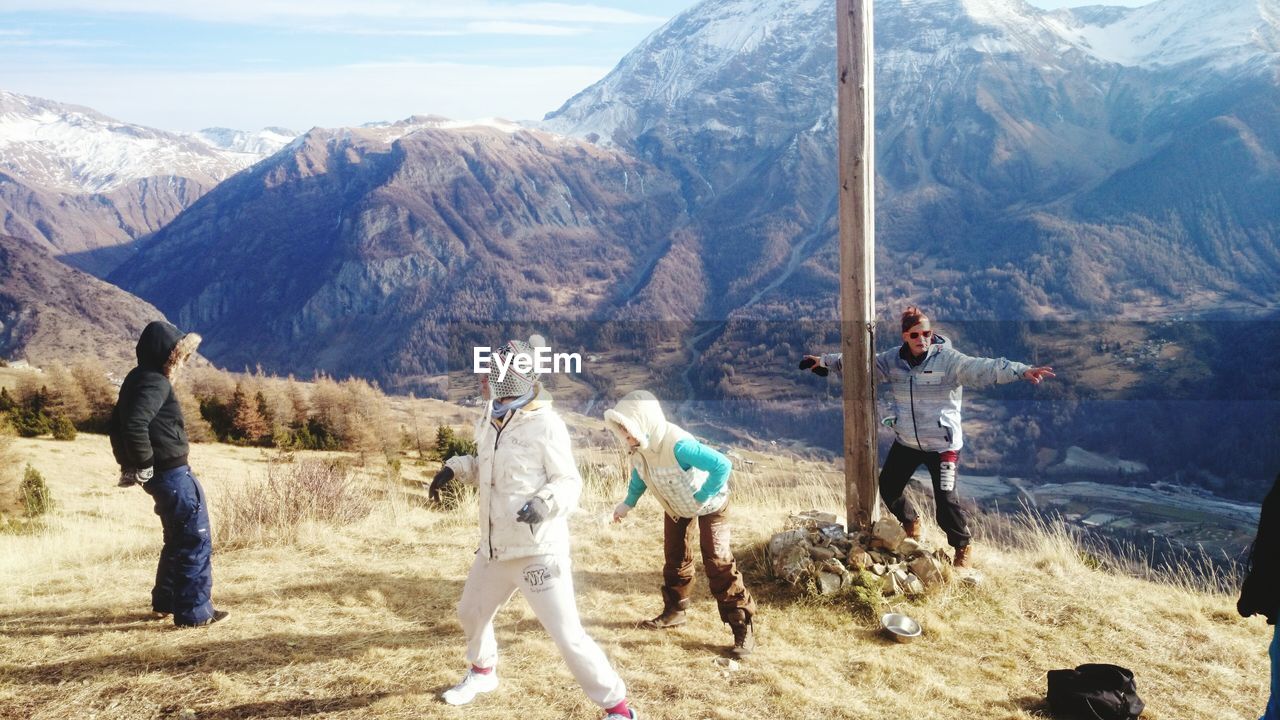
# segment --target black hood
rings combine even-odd
[[[144,328],[136,347],[136,354],[139,367],[162,371],[175,347],[185,334],[173,325],[164,321],[153,321]]]

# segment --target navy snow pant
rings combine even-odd
[[[160,555],[155,586],[152,592],[152,606],[155,611],[173,614],[175,625],[191,625],[209,621],[214,611],[211,601],[212,578],[211,567],[212,540],[208,509],[204,491],[189,467],[184,465],[158,474],[142,487],[155,501],[155,511],[162,521],[164,544]]]

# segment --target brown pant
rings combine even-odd
[[[726,507],[717,512],[696,518],[674,518],[664,514],[664,585],[662,589],[665,604],[670,607],[686,602],[692,587],[694,559],[691,546],[692,525],[697,524],[702,558],[712,594],[716,598],[722,621],[727,622],[738,618],[736,611],[743,610],[748,621],[755,613],[754,599],[746,588],[730,547],[730,528]]]

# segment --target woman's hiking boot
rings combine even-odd
[[[902,524],[903,529],[909,538],[917,540],[921,539],[922,535],[922,523],[919,517],[907,521]]]
[[[641,627],[647,629],[663,629],[678,626],[687,622],[686,611],[689,604],[688,598],[672,603],[668,602],[664,604],[664,610],[654,618],[642,622]]]
[[[734,640],[734,644],[730,651],[732,655],[738,658],[743,658],[751,654],[755,647],[752,619],[742,610],[737,610],[725,619],[732,629]]]
[[[971,545],[964,546],[955,548],[955,553],[953,563],[953,567],[958,568],[970,568],[972,565],[972,554]]]

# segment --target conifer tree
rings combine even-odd
[[[251,400],[247,397],[242,385],[238,383],[232,397],[231,411],[232,417],[232,436],[237,439],[248,443],[255,444],[259,443],[270,434],[270,428],[260,411],[256,398]]]

